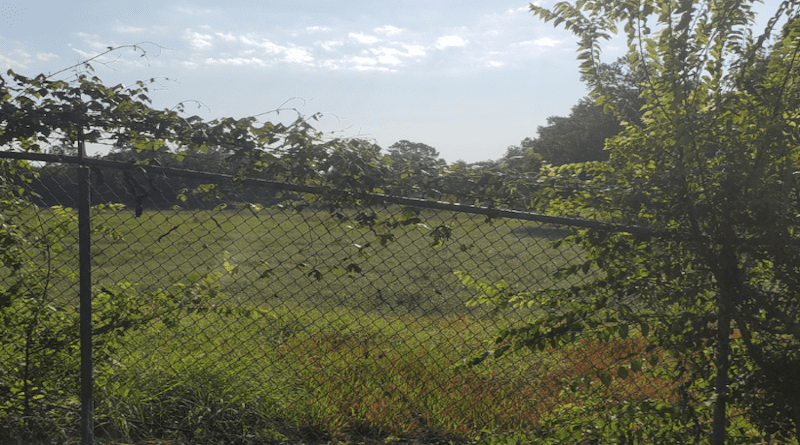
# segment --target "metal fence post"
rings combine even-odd
[[[715,392],[717,397],[714,406],[711,445],[724,445],[726,440],[727,414],[729,391],[729,380],[731,347],[730,343],[731,327],[731,305],[740,292],[742,280],[739,273],[738,260],[732,245],[726,243],[722,249],[721,265],[718,279],[720,288],[717,298],[718,303],[718,339],[716,363],[717,373],[715,381]]]
[[[80,161],[78,172],[79,191],[78,195],[79,272],[80,328],[81,378],[81,433],[83,445],[91,445],[93,441],[93,368],[92,345],[92,317],[91,240],[90,201],[91,197],[89,167],[83,163],[85,152],[83,129],[78,127],[78,149]]]

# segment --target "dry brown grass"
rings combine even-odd
[[[440,346],[436,348],[403,350],[390,342],[326,334],[318,334],[289,347],[295,351],[304,351],[298,357],[303,363],[304,375],[315,394],[309,406],[315,420],[342,436],[441,438],[465,439],[486,428],[498,431],[513,431],[530,427],[566,403],[581,404],[582,395],[563,391],[568,382],[583,376],[593,378],[588,391],[610,402],[629,399],[670,397],[670,382],[656,381],[639,373],[631,373],[626,380],[617,379],[608,388],[602,385],[597,373],[617,370],[617,359],[642,350],[645,345],[643,340],[624,340],[608,342],[585,342],[567,350],[546,350],[536,355],[531,354],[505,359],[480,369],[454,369],[464,355],[457,347]]]

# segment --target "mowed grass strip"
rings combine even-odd
[[[465,306],[475,293],[461,284],[453,271],[462,271],[489,281],[505,281],[521,290],[534,290],[558,284],[553,277],[558,269],[579,260],[582,252],[571,245],[553,249],[551,240],[569,234],[568,230],[508,219],[485,222],[484,217],[450,212],[419,211],[419,223],[390,228],[383,226],[369,227],[356,223],[356,210],[338,212],[335,216],[323,210],[280,208],[254,209],[246,204],[217,210],[148,210],[138,217],[129,209],[94,212],[93,227],[98,231],[93,238],[93,280],[98,286],[130,281],[143,290],[168,287],[186,281],[192,274],[218,274],[221,294],[227,299],[217,303],[279,306],[283,305],[333,309],[342,306],[380,313],[426,315],[477,314]],[[69,270],[77,270],[77,249],[74,237],[62,241],[63,252],[54,257],[57,265]],[[437,227],[446,227],[449,235],[439,247],[431,247]],[[378,213],[382,217],[395,216],[403,209],[391,207],[361,210]]]

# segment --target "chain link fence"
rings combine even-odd
[[[612,367],[614,358],[645,346],[637,341],[583,344],[575,348],[530,352],[466,367],[472,358],[491,350],[499,332],[536,314],[537,307],[499,309],[475,302],[478,296],[506,290],[526,292],[578,283],[558,280],[559,270],[582,263],[583,252],[573,244],[554,244],[573,232],[566,219],[401,198],[329,208],[307,189],[268,183],[233,186],[227,177],[182,173],[151,167],[93,162],[92,167],[91,267],[93,306],[94,396],[94,433],[99,441],[162,440],[172,443],[298,443],[407,441],[421,443],[470,442],[490,435],[530,431],[560,411],[580,407],[580,398],[564,389],[565,381]],[[74,438],[79,415],[78,302],[77,167],[72,164],[34,162],[37,176],[5,178],[5,187],[19,188],[31,203],[5,204],[6,235],[27,226],[26,261],[1,272],[5,306],[20,304],[12,318],[6,311],[0,357],[0,413],[21,429],[41,431],[45,437]],[[621,386],[595,388],[609,399],[670,397],[668,384],[637,374]]]

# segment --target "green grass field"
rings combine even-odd
[[[475,292],[461,284],[454,271],[531,290],[552,286],[554,271],[579,259],[581,253],[573,247],[553,248],[551,241],[569,233],[565,230],[508,219],[485,223],[483,217],[422,211],[416,223],[394,227],[391,242],[380,245],[388,229],[356,224],[354,212],[334,216],[310,210],[241,208],[149,211],[137,218],[128,209],[99,211],[94,214],[93,280],[98,291],[128,281],[140,292],[194,282],[195,301],[175,327],[157,323],[125,335],[108,360],[97,364],[96,414],[99,438],[110,441],[162,439],[184,442],[212,441],[252,443],[288,440],[310,442],[359,440],[432,442],[444,440],[467,441],[486,431],[511,431],[529,428],[564,401],[556,382],[609,360],[610,351],[599,347],[584,350],[585,360],[565,350],[523,355],[466,369],[455,367],[486,348],[500,330],[531,314],[521,310],[505,311],[501,317],[490,317],[486,307],[467,307]],[[53,248],[53,264],[65,270],[77,269],[76,236],[70,235]],[[52,287],[64,302],[76,302],[76,276],[69,276]],[[448,226],[450,235],[441,246],[431,247],[435,227]],[[397,213],[401,208],[378,209],[381,217]],[[47,211],[39,215],[46,231]]]
[[[148,212],[136,219],[130,211],[100,213],[94,223],[112,228],[121,238],[98,237],[93,244],[93,276],[96,283],[127,281],[146,287],[167,285],[184,280],[193,273],[220,273],[221,292],[237,303],[269,307],[305,305],[318,309],[355,308],[368,312],[438,316],[470,313],[465,304],[472,296],[453,273],[457,269],[491,281],[504,280],[530,290],[553,285],[552,275],[559,268],[572,262],[579,253],[569,248],[558,250],[550,248],[550,238],[566,233],[555,229],[508,220],[486,224],[482,217],[460,214],[443,215],[425,211],[421,216],[423,222],[393,229],[394,241],[380,246],[381,227],[375,232],[348,219],[342,220],[308,209],[299,212],[273,209],[255,212],[243,207],[239,210]],[[452,228],[452,237],[437,248],[430,248],[432,228],[443,224]],[[381,210],[386,214],[397,209]]]

